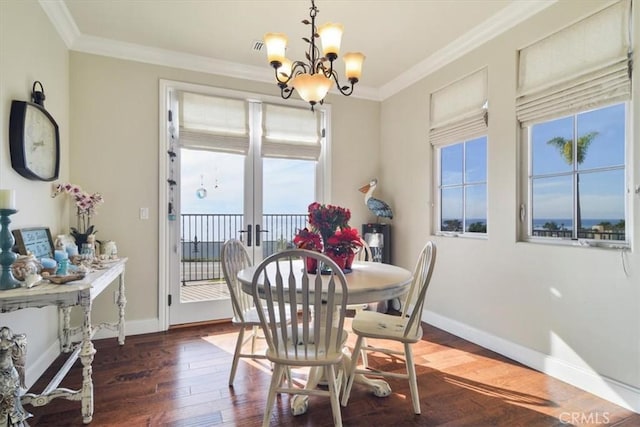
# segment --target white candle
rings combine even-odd
[[[16,205],[15,190],[9,189],[0,189],[0,209],[16,209]]]

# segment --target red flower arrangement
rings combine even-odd
[[[338,206],[322,204],[315,202],[308,206],[308,220],[310,228],[300,229],[294,238],[293,242],[299,248],[322,251],[334,260],[339,266],[349,269],[356,250],[362,245],[357,229],[349,227],[348,222],[352,216],[349,210]],[[309,271],[316,270],[308,267]]]
[[[316,251],[321,252],[323,248],[322,240],[319,234],[311,231],[307,228],[303,228],[305,229],[300,229],[293,239],[293,242],[298,248],[312,250]]]
[[[308,205],[308,210],[309,216],[308,221],[314,231],[318,232],[325,241],[339,228],[348,227],[348,221],[350,220],[351,216],[350,210],[338,206],[330,205],[325,205],[315,202]]]
[[[358,229],[347,227],[339,229],[327,240],[327,250],[330,250],[338,254],[347,254],[354,253],[358,248],[362,246],[358,232]]]

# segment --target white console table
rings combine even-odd
[[[92,364],[95,352],[92,340],[94,333],[103,328],[118,331],[118,343],[123,346],[125,339],[125,321],[124,317],[126,301],[124,276],[127,257],[105,264],[105,268],[87,274],[84,279],[61,285],[47,283],[41,284],[29,289],[23,288],[0,291],[0,312],[4,313],[26,308],[41,308],[47,306],[58,306],[60,317],[59,340],[60,338],[61,352],[70,354],[66,362],[42,393],[26,393],[20,398],[23,404],[30,404],[37,407],[45,405],[55,398],[62,398],[81,401],[81,408],[84,424],[91,423],[93,414],[93,397]],[[119,283],[117,300],[118,318],[117,322],[92,325],[91,320],[92,301],[117,279]],[[79,356],[83,367],[81,389],[75,390],[58,387]],[[81,306],[83,313],[83,320],[81,326],[71,327],[70,312],[72,306]],[[81,341],[74,344],[71,338],[81,332]]]

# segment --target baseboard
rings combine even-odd
[[[575,366],[556,358],[509,341],[468,325],[433,312],[429,310],[425,310],[422,317],[423,321],[516,361],[579,388],[634,412],[640,413],[640,389],[600,375],[596,372],[586,370],[582,367]]]
[[[55,360],[60,354],[60,343],[57,338],[34,362],[29,362],[26,367],[25,372],[25,385],[29,390],[33,385]],[[40,392],[43,390],[36,390],[36,392]]]

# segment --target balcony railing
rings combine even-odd
[[[184,284],[195,281],[218,281],[223,279],[220,260],[222,246],[226,240],[233,238],[239,239],[242,237],[240,231],[244,229],[243,214],[181,214],[182,253],[181,262],[181,279]],[[263,258],[280,250],[293,247],[292,239],[297,230],[306,226],[308,214],[264,214],[262,220],[262,228],[263,232],[260,238]]]
[[[596,229],[582,229],[578,231],[578,239],[602,240],[615,241],[625,241],[625,230],[617,231],[600,231]],[[537,229],[532,230],[532,236],[537,237],[546,237],[570,239],[573,238],[573,234],[572,230],[559,230]]]

